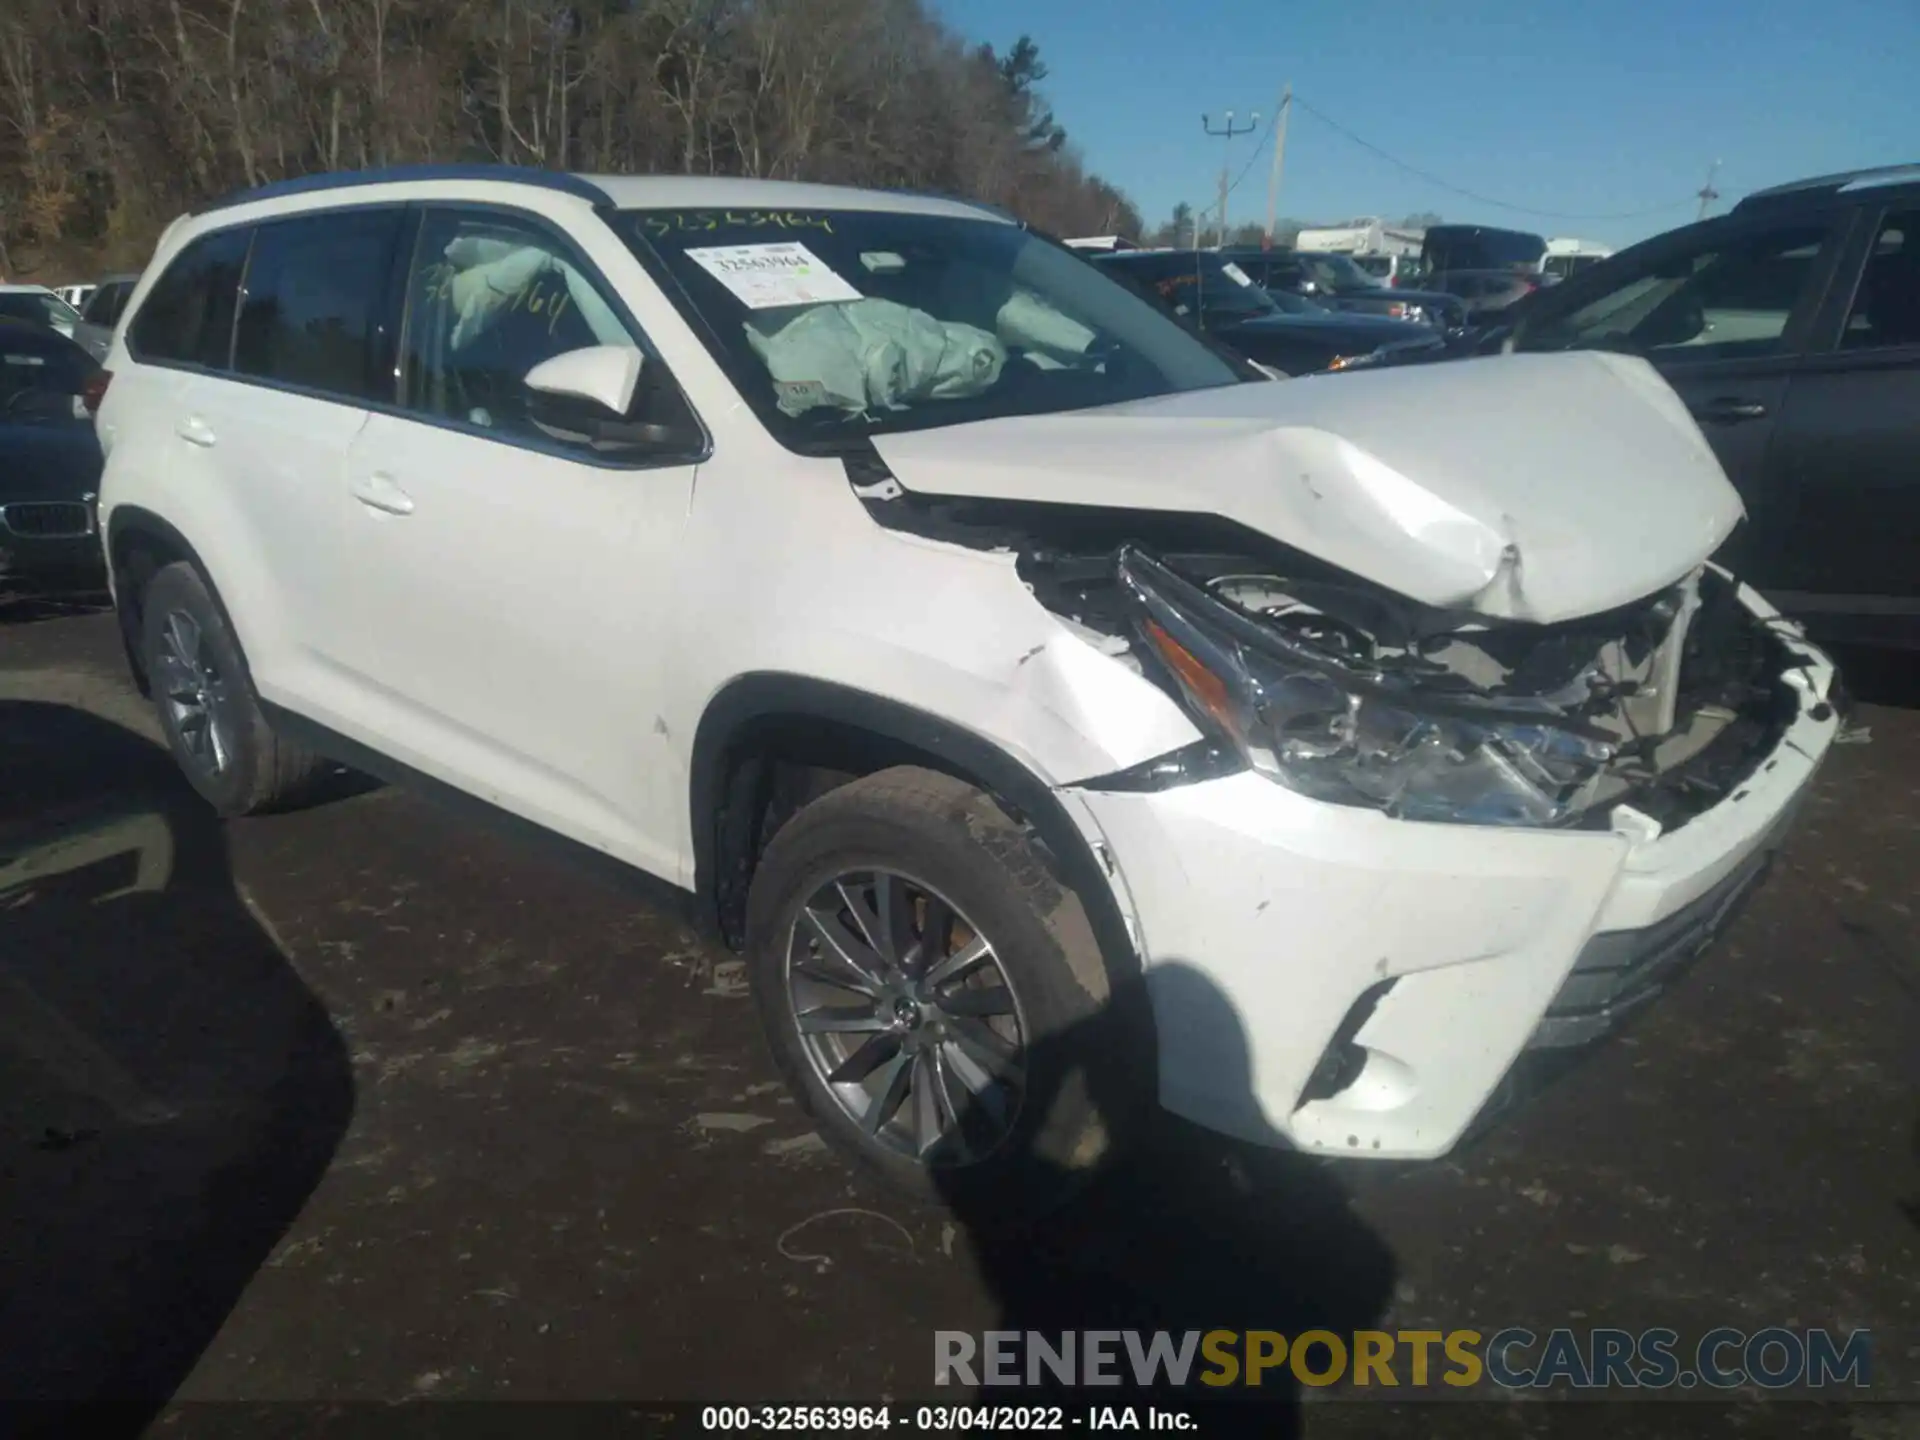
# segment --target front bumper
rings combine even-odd
[[[1624,815],[1614,830],[1522,830],[1414,823],[1311,801],[1250,772],[1148,794],[1074,790],[1116,863],[1115,886],[1134,919],[1158,1034],[1160,1099],[1166,1108],[1212,1128],[1256,1142],[1381,1158],[1434,1158],[1453,1147],[1524,1051],[1572,1046],[1599,1035],[1646,1000],[1715,933],[1777,848],[1840,723],[1827,696],[1835,674],[1825,656],[1797,639],[1781,638],[1804,664],[1781,679],[1794,691],[1794,715],[1731,796],[1654,839]],[[1739,596],[1758,617],[1774,612],[1745,586]]]

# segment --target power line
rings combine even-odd
[[[1268,127],[1268,133],[1256,145],[1243,169],[1228,187],[1227,194],[1231,194],[1249,174],[1275,136],[1281,112],[1277,109]]]
[[[1293,102],[1346,139],[1405,172],[1439,188],[1486,206],[1522,214],[1565,220],[1606,221],[1637,219],[1669,212],[1695,202],[1698,195],[1656,206],[1628,212],[1602,213],[1564,212],[1512,204],[1455,185],[1427,171],[1403,161],[1354,133],[1295,94]]]
[[[1210,115],[1202,115],[1203,129],[1210,136],[1225,139],[1230,147],[1233,138],[1251,133],[1258,128],[1259,117],[1257,112],[1250,117],[1250,123],[1244,126],[1235,126],[1232,109],[1225,112],[1225,127],[1216,128]],[[1218,201],[1218,225],[1219,243],[1224,246],[1226,242],[1227,204],[1233,186],[1228,183],[1227,163],[1223,154]],[[1254,154],[1257,159],[1261,146],[1255,149]]]

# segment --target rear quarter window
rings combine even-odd
[[[219,370],[228,366],[238,288],[247,256],[251,230],[243,228],[217,232],[197,238],[181,251],[151,289],[134,316],[126,340],[134,358],[146,362]]]

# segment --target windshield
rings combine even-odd
[[[799,449],[832,451],[864,436],[1007,416],[1075,410],[1242,382],[1232,363],[1072,251],[1011,224],[967,217],[874,211],[649,210],[623,212],[621,232],[642,256],[657,255],[682,292],[674,296],[746,399],[782,442]]]
[[[0,292],[0,315],[28,320],[51,326],[71,326],[79,321],[79,314],[56,294],[27,291],[11,292]]]
[[[1424,268],[1435,273],[1452,270],[1538,269],[1546,250],[1546,240],[1537,234],[1477,226],[1429,228],[1423,240],[1422,259]]]
[[[1295,308],[1282,305],[1277,296],[1260,287],[1240,265],[1216,252],[1186,250],[1109,263],[1110,272],[1136,285],[1148,287],[1178,314],[1191,317],[1202,327],[1234,323]],[[1314,308],[1303,302],[1299,310]]]
[[[1371,277],[1347,256],[1328,254],[1302,254],[1300,258],[1318,282],[1334,289],[1371,288],[1374,282]]]

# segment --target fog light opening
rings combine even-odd
[[[1312,1102],[1332,1099],[1348,1089],[1360,1076],[1366,1066],[1369,1052],[1355,1041],[1355,1037],[1371,1016],[1380,1001],[1397,982],[1397,977],[1370,986],[1350,1007],[1313,1070],[1296,1103],[1295,1111]]]

